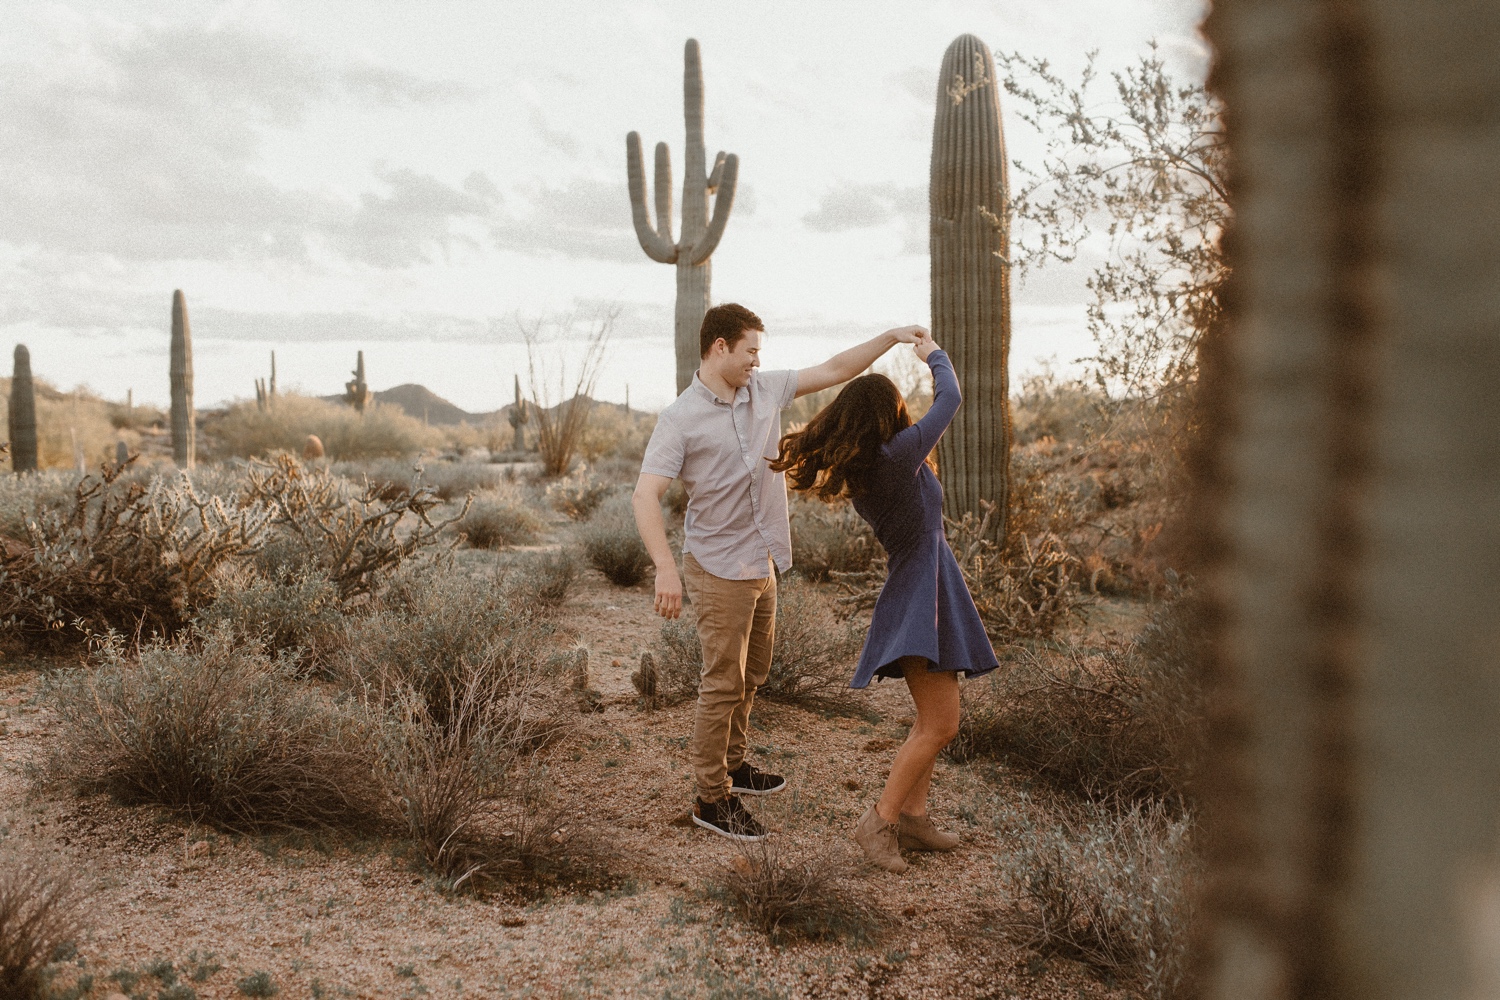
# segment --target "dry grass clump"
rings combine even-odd
[[[522,498],[507,490],[493,490],[477,495],[464,518],[455,527],[465,538],[469,545],[477,548],[496,549],[514,545],[536,544],[546,528],[546,523]]]
[[[321,668],[331,662],[344,645],[345,613],[337,588],[319,569],[290,564],[269,569],[263,574],[244,566],[231,568],[220,577],[217,596],[195,619],[207,630],[228,626],[238,641],[262,645],[271,655],[289,657],[304,671]]]
[[[656,424],[656,414],[628,411],[614,404],[600,402],[595,404],[578,442],[578,452],[586,462],[593,463],[607,457],[632,460],[638,464]]]
[[[140,437],[137,428],[156,419],[164,419],[161,411],[148,407],[136,407],[128,416],[123,406],[109,403],[86,390],[61,391],[41,378],[34,381],[38,442],[38,465],[40,469],[72,470],[76,468],[76,459],[80,453],[87,467],[114,460],[116,440],[124,440],[132,452],[139,450]],[[0,394],[9,399],[11,378],[0,378]],[[0,441],[8,441],[8,426],[0,421]]]
[[[578,537],[585,559],[611,582],[618,586],[633,586],[645,578],[653,564],[636,527],[630,495],[621,494],[605,502],[579,530]]]
[[[739,844],[729,862],[718,867],[711,876],[707,894],[767,936],[774,945],[797,940],[838,941],[857,946],[871,945],[880,936],[884,922],[877,905],[846,876],[847,862],[829,852],[798,848],[769,839],[756,843]]]
[[[1034,772],[1061,790],[1089,798],[1131,801],[1158,800],[1180,809],[1193,799],[1193,770],[1206,738],[1206,694],[1198,668],[1205,639],[1197,599],[1185,595],[1159,609],[1136,643],[1111,645],[1092,652],[1069,647],[1058,654],[1027,652],[1001,667],[979,693],[967,688],[958,735],[945,752],[961,763],[980,758],[998,759]]]
[[[883,576],[883,551],[868,525],[854,510],[852,504],[846,502],[830,505],[794,494],[790,506],[790,524],[794,566],[801,575],[820,582],[840,573],[864,573],[878,568]]]
[[[72,470],[44,470],[26,475],[0,475],[0,534],[7,538],[24,542],[28,537],[27,523],[49,511],[62,511],[72,506],[77,485],[82,477]]]
[[[551,483],[546,490],[546,497],[555,509],[576,521],[587,521],[605,501],[619,490],[619,484],[609,479],[596,476],[585,466],[576,470],[569,476]]]
[[[372,404],[361,414],[350,407],[314,398],[285,393],[278,394],[274,408],[262,412],[253,402],[239,402],[203,424],[203,439],[214,442],[216,456],[268,457],[278,452],[300,454],[309,433],[319,437],[330,460],[349,460],[410,455],[441,444],[443,433],[404,413],[399,407]]]
[[[68,876],[50,868],[37,859],[10,856],[0,860],[0,1000],[43,1000],[51,996],[49,966],[85,931],[83,897]]]
[[[1028,445],[1043,439],[1051,439],[1058,442],[1081,442],[1089,438],[1100,426],[1106,415],[1108,400],[1098,389],[1081,381],[1060,379],[1055,372],[1046,369],[1022,379],[1020,391],[1012,399],[1012,418],[1014,442],[1018,447]]]
[[[196,608],[207,605],[216,591],[217,570],[257,550],[267,536],[271,519],[267,506],[254,500],[238,503],[200,494],[185,475],[157,476],[144,483],[121,478],[122,466],[112,466],[79,480],[70,503],[45,509],[27,523],[25,543],[0,547],[0,619],[32,641],[65,635],[79,639],[91,629],[170,634],[184,625]]]
[[[1015,845],[1000,857],[1001,876],[1010,892],[1021,904],[1007,922],[1011,937],[1046,954],[1061,954],[1114,974],[1140,978],[1145,995],[1160,1000],[1185,995],[1189,969],[1187,946],[1194,915],[1194,889],[1203,868],[1192,849],[1193,822],[1187,815],[1173,817],[1162,805],[1139,804],[1118,812],[1103,806],[1087,806],[1074,815],[1039,820],[1012,809],[1000,821],[1000,832]]]
[[[508,578],[516,593],[536,602],[544,609],[555,608],[563,603],[581,571],[580,559],[570,547],[553,550],[530,554],[515,567]]]
[[[794,577],[783,578],[778,585],[776,626],[771,669],[757,696],[823,710],[847,709],[853,701],[848,686],[863,640],[863,633],[852,623],[838,619],[829,603],[814,586]],[[658,704],[671,705],[696,696],[702,665],[702,655],[694,621],[689,611],[683,618],[662,622],[653,658],[655,676],[654,699]]]
[[[99,641],[91,667],[62,671],[49,679],[47,692],[58,714],[58,746],[39,778],[63,782],[81,792],[105,792],[126,803],[155,803],[181,812],[192,819],[234,831],[363,825],[381,815],[383,798],[375,777],[368,718],[353,704],[296,681],[292,664],[235,642],[228,629],[142,646],[137,657],[129,656],[118,634]]]

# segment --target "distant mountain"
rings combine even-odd
[[[380,404],[397,406],[410,416],[433,425],[454,426],[464,423],[475,426],[491,423],[505,416],[511,408],[509,404],[499,410],[482,413],[472,413],[465,411],[421,385],[408,383],[373,393],[374,400]],[[625,410],[623,404],[595,401],[596,406],[610,408],[620,412]],[[320,397],[328,402],[341,403],[345,400],[341,394]],[[552,412],[560,408],[555,406],[548,411]]]

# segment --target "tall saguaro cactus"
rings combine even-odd
[[[19,473],[37,470],[38,464],[38,446],[34,386],[28,347],[18,344],[14,351],[14,363],[8,411],[8,430],[13,471]]]
[[[686,390],[699,363],[699,333],[710,302],[710,257],[720,242],[732,208],[737,180],[738,156],[718,151],[711,171],[707,171],[703,129],[704,115],[703,81],[698,42],[690,38],[685,45],[684,98],[686,137],[681,226],[678,240],[672,238],[672,179],[670,155],[666,142],[658,142],[655,152],[655,223],[647,204],[646,181],[639,133],[632,131],[627,136],[627,172],[634,228],[642,248],[651,260],[677,266],[677,292],[674,324],[677,392]],[[711,219],[708,204],[710,193],[715,196]]]
[[[967,33],[952,41],[942,62],[933,139],[930,180],[931,323],[934,339],[951,354],[965,401],[948,433],[939,442],[939,472],[944,488],[946,513],[952,517],[979,511],[982,500],[996,505],[990,528],[1003,538],[1011,435],[1008,372],[1010,313],[1007,171],[993,58],[983,42]]]
[[[1219,56],[1213,74],[1233,145],[1226,336],[1204,356],[1199,392],[1215,437],[1202,471],[1213,609],[1214,749],[1206,776],[1211,859],[1205,1000],[1456,1000],[1500,995],[1500,572],[1500,300],[1500,211],[1493,174],[1500,141],[1500,7],[1470,4],[1459,19],[1423,0],[1216,0],[1206,30]]]
[[[173,295],[171,318],[170,389],[171,395],[170,419],[174,462],[178,467],[191,470],[195,467],[196,447],[196,426],[193,395],[193,372],[190,328],[184,294],[179,288]]]
[[[525,452],[525,438],[524,429],[531,416],[528,402],[522,397],[518,373],[515,377],[513,406],[508,416],[508,420],[513,429],[513,439],[512,450],[518,453]]]

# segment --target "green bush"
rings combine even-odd
[[[82,477],[71,470],[46,470],[26,475],[0,474],[0,535],[23,542],[28,541],[27,524],[48,511],[61,512],[71,507],[77,485]]]
[[[802,575],[814,581],[827,581],[832,573],[864,573],[883,566],[884,552],[867,524],[854,510],[852,504],[846,502],[830,505],[795,494],[791,502],[790,521],[794,568]]]
[[[561,548],[553,550],[529,554],[513,571],[510,580],[517,593],[539,602],[544,608],[553,608],[563,603],[581,571],[579,559],[572,549]]]
[[[442,433],[405,414],[399,407],[373,404],[362,414],[347,406],[293,394],[278,394],[274,408],[262,412],[253,402],[238,402],[203,425],[203,440],[213,442],[215,456],[265,457],[279,451],[300,456],[309,433],[318,436],[329,459],[338,461],[412,455],[442,443]]]
[[[239,831],[300,827],[367,826],[383,813],[383,796],[377,781],[369,720],[356,705],[295,681],[292,663],[236,642],[227,627],[142,647],[137,658],[128,657],[118,634],[99,644],[92,667],[64,670],[48,678],[47,694],[58,715],[58,746],[41,776],[87,792],[105,792],[126,803],[154,803],[180,811],[193,820]]]
[[[466,516],[455,527],[466,539],[470,545],[477,548],[494,549],[515,545],[535,544],[546,530],[546,522],[513,490],[493,490],[476,496]]]
[[[638,532],[629,495],[622,494],[604,503],[579,531],[579,540],[586,559],[611,582],[619,586],[633,586],[639,583],[654,566]]]
[[[777,944],[799,940],[840,941],[855,945],[870,945],[879,937],[885,921],[871,897],[846,875],[848,861],[825,850],[807,850],[774,839],[740,846],[730,863],[717,866],[709,881],[708,894]]]

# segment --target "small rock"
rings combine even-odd
[[[209,856],[211,851],[209,842],[200,840],[189,845],[186,850],[186,857],[190,859],[205,858]]]
[[[907,955],[911,958],[916,958],[920,957],[922,953],[920,945],[918,941],[912,940],[907,949]]]
[[[736,873],[742,876],[747,877],[754,875],[757,867],[746,857],[742,855],[737,855],[732,858],[730,865],[731,869]]]
[[[848,778],[843,783],[845,788],[850,791],[859,791],[862,787],[859,781],[853,778]]]
[[[912,918],[916,916],[918,912],[916,905],[907,905],[902,911],[902,915],[907,918]]]

